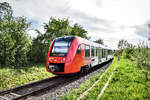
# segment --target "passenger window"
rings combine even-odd
[[[98,56],[98,48],[96,46],[96,56]]]
[[[102,49],[102,57],[104,57],[104,49]]]
[[[85,45],[85,57],[90,57],[90,46],[89,45]]]
[[[101,59],[102,57],[102,48],[99,48],[100,52],[99,51],[100,54]]]
[[[81,45],[79,45],[77,50],[77,54],[81,54]]]
[[[91,48],[92,55],[90,56],[94,57],[95,53],[95,50],[93,46]]]

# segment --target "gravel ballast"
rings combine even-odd
[[[35,97],[34,100],[45,100],[60,99],[61,97],[61,96],[74,89],[78,88],[81,84],[86,82],[86,81],[90,80],[90,78],[97,74],[98,74],[104,71],[109,67],[110,63],[107,64],[100,68],[95,71],[94,71],[90,73],[85,76],[84,76],[77,80],[70,83],[67,83],[63,85],[59,86],[58,87],[46,92],[44,92]]]

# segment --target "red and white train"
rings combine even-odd
[[[113,50],[103,45],[78,37],[74,36],[67,36],[65,37],[61,37],[54,39],[50,46],[48,53],[47,59],[46,66],[47,71],[52,73],[55,74],[71,74],[86,70],[90,68],[103,62],[107,61],[111,59],[113,59]]]

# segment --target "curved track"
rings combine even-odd
[[[2,91],[0,91],[0,99],[4,98],[2,99],[7,100],[16,100],[32,95],[43,91],[49,88],[53,88],[57,86],[58,84],[59,86],[61,82],[62,83],[66,81],[67,80],[63,78],[65,77],[57,76],[56,76],[54,77],[49,78],[42,80],[38,81],[27,84],[14,88]]]
[[[105,62],[101,64],[90,69],[87,73],[81,74],[77,74],[73,76],[68,77],[58,76],[53,77],[41,80],[27,84],[14,88],[6,90],[0,91],[0,100],[16,100],[28,98],[31,96],[36,95],[45,91],[50,90],[57,87],[58,86],[62,85],[66,83],[69,83],[78,79],[96,70],[101,67],[102,67],[106,64],[107,64],[113,60],[111,60],[106,62]]]

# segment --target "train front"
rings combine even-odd
[[[76,44],[75,37],[59,37],[61,38],[56,38],[52,43],[49,49],[48,55],[47,58],[46,68],[48,72],[50,72],[54,74],[70,74],[75,72],[73,71],[75,70],[71,69],[72,63],[73,58],[75,54],[75,51],[73,51],[77,49]]]

